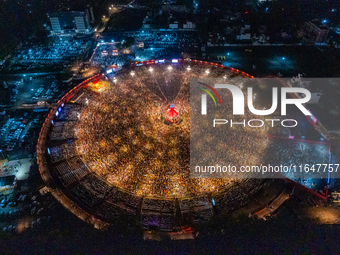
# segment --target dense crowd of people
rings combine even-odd
[[[241,120],[234,117],[232,109],[232,98],[230,93],[223,94],[223,106],[218,114],[226,119],[240,122],[244,120],[257,119],[263,120],[265,124],[261,127],[256,128],[246,125],[222,125],[213,129],[212,124],[208,118],[202,122],[200,110],[194,101],[199,101],[200,94],[190,94],[190,78],[220,78],[222,82],[226,77],[242,90],[242,80],[240,76],[231,71],[208,65],[165,65],[142,66],[119,75],[113,79],[112,87],[103,91],[98,91],[100,95],[88,104],[78,123],[77,138],[78,151],[91,169],[103,177],[109,182],[120,188],[139,195],[166,196],[180,197],[218,191],[238,178],[246,178],[252,175],[248,173],[232,172],[222,173],[197,173],[190,169],[190,165],[231,165],[238,169],[242,166],[252,166],[279,161],[285,161],[286,150],[296,155],[296,148],[289,144],[277,144],[281,149],[273,148],[267,135],[268,127],[263,117],[252,114],[245,106],[245,112]],[[170,104],[174,104],[180,115],[181,121],[173,125],[166,124],[164,120]],[[309,156],[316,160],[314,153]],[[200,121],[199,125],[195,123],[196,119]],[[274,153],[273,157],[266,157]],[[255,109],[257,103],[254,99]]]
[[[114,81],[112,88],[100,94],[93,102],[88,105],[79,122],[77,133],[79,151],[84,157],[91,169],[103,176],[111,183],[121,188],[140,195],[169,196],[177,196],[195,195],[204,192],[216,190],[219,186],[229,182],[228,180],[190,179],[190,124],[189,87],[190,77],[205,77],[206,69],[199,66],[195,66],[189,70],[184,65],[164,66],[140,67],[131,72],[119,75]],[[174,104],[180,115],[180,123],[169,125],[164,123],[165,114],[169,108],[170,104]],[[221,75],[218,71],[211,76]]]

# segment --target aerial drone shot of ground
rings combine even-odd
[[[190,79],[195,78],[214,78],[227,79],[238,87],[242,77],[252,78],[241,71],[215,64],[182,60],[174,64],[170,62],[160,63],[153,61],[133,65],[114,76],[97,75],[85,81],[72,90],[58,102],[59,106],[49,114],[42,129],[38,143],[38,160],[41,174],[45,182],[51,186],[52,192],[63,205],[80,218],[98,228],[103,228],[122,214],[140,219],[145,230],[153,229],[164,231],[179,231],[195,222],[205,222],[216,214],[223,214],[239,210],[243,212],[255,212],[277,199],[283,202],[288,196],[289,190],[282,180],[257,179],[247,172],[238,178],[190,178]],[[223,131],[225,139],[220,149],[227,152],[226,160],[237,165],[248,165],[255,164],[262,160],[268,160],[265,156],[267,151],[275,145],[276,150],[268,162],[277,163],[287,159],[284,151],[290,146],[292,151],[301,149],[284,141],[267,138],[267,128],[252,129],[251,128],[233,129],[229,132]],[[213,139],[210,134],[205,134],[201,142]],[[199,128],[191,137],[203,137]],[[208,150],[199,157],[211,158]],[[227,108],[232,107],[231,98],[226,99]],[[251,112],[245,112],[245,118],[252,118]],[[293,155],[288,154],[292,161],[296,160]]]

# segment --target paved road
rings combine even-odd
[[[23,75],[31,76],[46,75],[57,74],[64,73],[64,71],[56,71],[52,72],[48,72],[34,73],[26,73],[10,74],[0,74],[0,76],[25,76]]]

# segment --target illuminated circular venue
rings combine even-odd
[[[117,72],[114,77],[107,77],[103,74],[97,75],[85,81],[66,94],[58,103],[58,107],[49,114],[41,131],[37,147],[37,154],[41,175],[61,203],[80,218],[101,229],[117,219],[122,214],[139,219],[146,230],[155,229],[161,231],[181,231],[195,222],[207,221],[216,213],[230,212],[250,203],[251,195],[260,190],[267,181],[263,179],[242,178],[237,181],[231,178],[210,179],[206,178],[190,178],[190,78],[232,78],[243,77],[252,78],[247,74],[241,71],[213,63],[180,59],[175,61],[158,60],[132,63],[130,68]],[[250,130],[246,129],[241,135],[230,137],[230,145],[221,149],[225,150],[236,164],[256,164],[264,151],[267,137],[264,129]],[[243,155],[246,150],[255,151],[250,158]],[[207,134],[204,139],[212,139]]]

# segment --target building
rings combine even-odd
[[[169,28],[172,29],[178,29],[178,21],[174,21],[174,22],[169,24]]]
[[[184,4],[178,4],[170,2],[164,2],[162,6],[162,12],[176,12],[181,13],[186,12],[191,10]]]
[[[324,43],[327,41],[329,30],[328,26],[324,24],[318,23],[320,22],[308,21],[310,22],[305,22],[305,23],[301,29],[297,32],[298,37],[303,38],[305,42],[316,43]]]
[[[89,16],[90,16],[88,10],[84,11],[86,12],[74,12],[76,11],[62,12],[52,13],[52,14],[48,16],[50,20],[51,26],[51,33],[55,35],[70,35],[77,34],[82,33],[80,34],[85,34],[89,33],[91,29],[90,25]]]
[[[184,24],[183,23],[183,28],[186,29],[196,29],[196,24],[192,22],[188,21]]]

